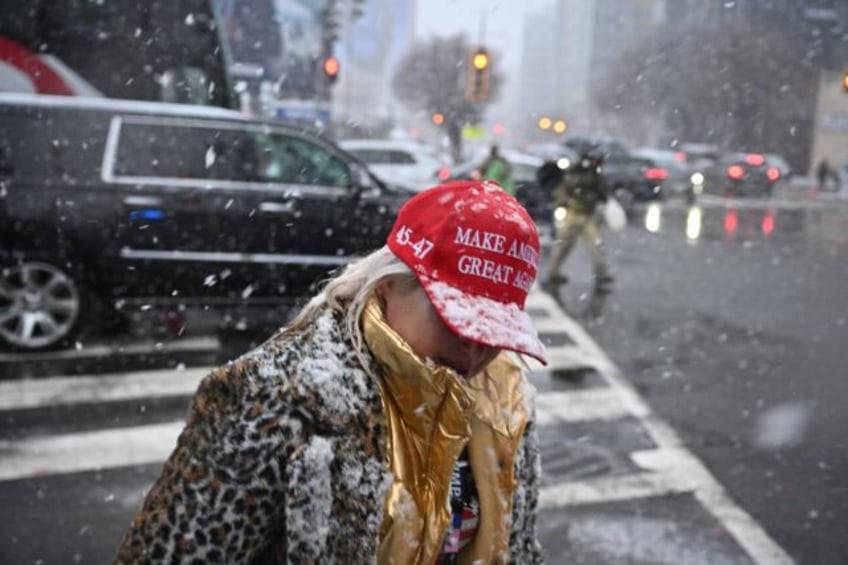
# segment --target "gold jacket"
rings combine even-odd
[[[498,356],[485,371],[466,380],[449,368],[428,366],[385,322],[380,304],[373,298],[363,312],[363,330],[366,343],[382,368],[381,390],[388,426],[388,458],[393,480],[386,497],[382,524],[378,563],[433,564],[441,551],[450,517],[449,501],[451,475],[459,456],[466,445],[480,504],[479,523],[472,542],[460,552],[460,564],[508,562],[513,500],[517,485],[514,469],[516,455],[529,418],[532,389],[525,380],[522,369],[505,354]]]

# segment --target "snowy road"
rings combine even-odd
[[[727,494],[696,457],[687,450],[673,430],[653,413],[590,336],[548,296],[534,291],[527,304],[549,348],[550,367],[531,364],[531,379],[538,389],[537,406],[543,446],[544,484],[541,497],[540,531],[550,563],[584,563],[679,562],[781,564],[793,561]],[[76,556],[84,562],[106,561],[158,467],[174,447],[189,396],[210,367],[202,366],[111,374],[80,375],[0,382],[0,410],[8,426],[0,441],[0,493],[22,511],[2,517],[3,562],[60,561]],[[75,500],[77,508],[88,509],[74,520],[74,509],[62,511],[69,514],[67,527],[53,528],[58,543],[40,547],[32,533],[49,526],[51,516],[60,500]],[[94,476],[98,488],[86,488]],[[198,349],[210,347],[209,343],[197,342]]]

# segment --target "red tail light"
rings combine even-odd
[[[779,169],[775,167],[771,167],[766,171],[766,176],[770,182],[775,182],[780,179],[781,174]]]
[[[448,168],[442,168],[437,171],[437,175],[439,179],[440,180],[444,181],[449,179],[451,175],[451,170]]]
[[[646,179],[651,180],[664,180],[668,178],[668,173],[665,169],[659,168],[650,168],[645,171],[644,175]]]
[[[775,224],[773,211],[767,210],[763,218],[762,223],[762,232],[766,235],[771,235],[774,230]]]
[[[731,209],[726,212],[724,220],[724,228],[726,233],[731,234],[735,233],[738,227],[738,217],[736,209]]]
[[[730,179],[734,180],[738,180],[742,179],[745,175],[745,169],[740,165],[732,165],[727,168],[727,175]]]
[[[746,157],[746,163],[752,166],[762,166],[765,161],[764,156],[760,154],[748,154]]]

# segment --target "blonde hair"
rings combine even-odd
[[[360,323],[361,314],[370,296],[378,285],[389,278],[394,278],[403,288],[412,288],[420,284],[413,271],[385,246],[347,266],[340,274],[328,280],[320,293],[313,297],[282,331],[283,333],[296,332],[313,323],[325,306],[340,312],[344,312],[345,318],[344,326],[353,344],[355,353],[363,365],[367,367],[363,354],[364,348],[364,340]]]

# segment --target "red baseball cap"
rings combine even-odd
[[[387,242],[389,249],[414,271],[435,309],[448,327],[462,338],[488,346],[529,355],[546,364],[545,349],[525,308],[527,295],[536,277],[539,258],[539,237],[535,224],[527,212],[515,198],[491,181],[453,181],[419,192],[401,207]]]

